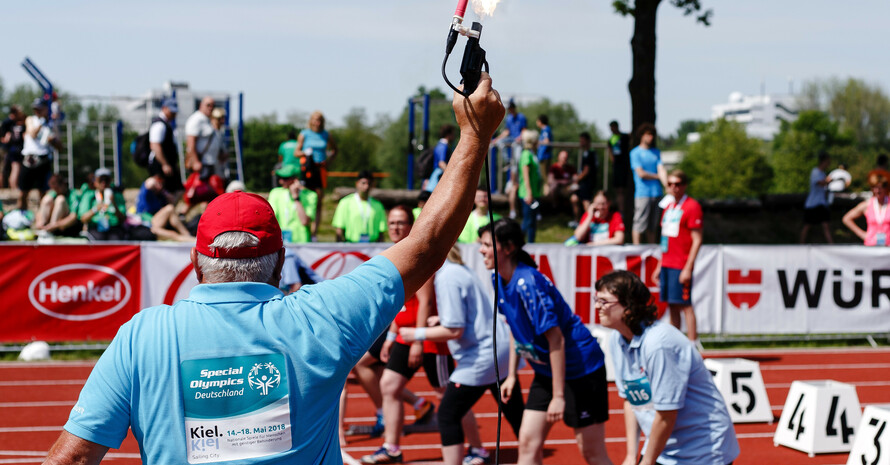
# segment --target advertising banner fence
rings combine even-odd
[[[34,339],[48,341],[73,341],[110,340],[117,332],[118,328],[140,310],[139,294],[141,279],[139,264],[140,247],[136,245],[77,246],[55,245],[3,246],[0,250],[0,282],[2,286],[0,293],[0,314],[3,322],[0,326],[0,342],[22,342]]]
[[[692,296],[700,334],[759,334],[872,333],[890,332],[890,248],[851,246],[719,246],[702,246],[695,267]],[[190,244],[144,243],[138,245],[43,246],[0,245],[0,278],[3,284],[0,293],[0,310],[5,324],[0,329],[0,342],[21,342],[36,339],[51,341],[77,341],[111,339],[119,326],[142,308],[173,303],[186,297],[197,282],[190,259]],[[572,308],[586,324],[598,323],[594,305],[596,280],[612,270],[626,269],[640,276],[657,299],[659,289],[654,275],[660,253],[656,246],[565,247],[559,244],[532,244],[525,247],[539,265],[539,269],[554,282]],[[345,274],[386,248],[389,244],[330,244],[290,246],[299,258],[327,280]],[[485,268],[476,244],[461,245],[464,260],[491,292],[491,274]],[[660,313],[667,307],[658,303]]]

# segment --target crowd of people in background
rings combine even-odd
[[[5,153],[0,187],[17,188],[17,206],[5,215],[6,238],[25,240],[85,237],[90,240],[147,240],[192,241],[199,216],[209,201],[226,191],[245,187],[239,180],[231,184],[224,131],[226,112],[207,96],[184,124],[184,149],[181,158],[172,125],[179,111],[176,99],[164,99],[159,113],[152,118],[147,134],[151,151],[147,166],[149,177],[142,183],[135,205],[113,206],[95,213],[77,211],[82,196],[88,191],[103,203],[115,201],[96,194],[97,189],[123,193],[110,177],[108,186],[98,186],[105,181],[92,171],[86,183],[76,189],[62,176],[53,176],[52,152],[60,146],[57,131],[52,130],[46,99],[35,99],[30,116],[14,104],[0,127],[0,142]],[[631,134],[622,132],[617,121],[611,121],[604,154],[596,153],[589,132],[578,134],[577,149],[555,149],[554,130],[546,113],[535,116],[535,129],[528,128],[527,118],[510,99],[502,129],[492,140],[503,160],[509,218],[519,221],[528,243],[535,242],[540,221],[555,212],[571,216],[567,226],[573,231],[564,244],[604,245],[658,243],[665,210],[672,199],[654,125],[644,123]],[[304,130],[292,130],[280,145],[269,197],[284,224],[288,243],[317,242],[320,224],[331,223],[338,241],[356,242],[384,240],[382,205],[370,195],[375,175],[366,169],[356,184],[356,193],[340,199],[333,218],[323,218],[329,166],[338,153],[336,141],[325,128],[325,117],[319,110],[312,113]],[[843,195],[854,179],[843,163],[829,172],[830,158],[823,152],[810,175],[810,190],[803,207],[804,219],[800,234],[801,243],[807,243],[812,227],[820,231],[826,243],[832,243],[829,208],[837,195]],[[421,182],[421,191],[432,192],[449,162],[458,135],[453,125],[445,124],[439,130],[439,139],[432,149],[431,171]],[[879,198],[874,208],[864,208],[861,204],[845,215],[843,223],[857,236],[871,236],[865,231],[888,227]],[[618,215],[619,221],[599,217],[603,201]],[[28,195],[37,190],[40,205],[33,211],[28,208]],[[470,218],[477,223],[487,220],[487,205]],[[611,225],[608,238],[603,236],[606,225],[626,221],[629,232]],[[867,180],[882,179],[881,160]],[[600,160],[608,160],[610,176],[604,181]],[[866,230],[855,224],[860,216],[866,218]],[[185,168],[186,180],[181,179],[180,158]],[[474,235],[469,227],[464,236],[470,241]],[[601,208],[592,209],[596,193]]]

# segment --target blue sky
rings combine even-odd
[[[245,114],[308,112],[321,108],[335,126],[352,107],[364,107],[369,115],[396,115],[418,86],[446,88],[440,74],[445,35],[456,0],[403,0],[253,1],[82,1],[43,0],[4,4],[4,45],[0,51],[0,74],[7,89],[30,80],[19,64],[29,55],[58,86],[79,95],[138,95],[170,79],[190,82],[193,89],[245,93]],[[709,119],[711,105],[725,102],[732,91],[757,94],[763,81],[768,92],[786,93],[790,77],[798,90],[803,81],[831,77],[858,77],[890,91],[890,62],[886,57],[890,3],[885,0],[840,1],[836,0],[701,0],[714,14],[711,27],[701,26],[665,1],[659,9],[657,76],[657,122],[662,133],[673,132],[682,119]],[[494,17],[485,20],[482,44],[487,51],[495,86],[503,96],[545,96],[555,101],[571,101],[584,120],[595,122],[603,130],[610,119],[618,119],[626,130],[630,121],[630,101],[627,91],[631,59],[629,45],[633,22],[612,12],[609,0],[501,0]],[[464,45],[461,40],[452,59],[456,66]]]

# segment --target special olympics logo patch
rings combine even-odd
[[[281,375],[279,370],[270,362],[265,363],[256,363],[251,369],[248,374],[248,382],[251,389],[260,390],[260,394],[264,396],[268,394],[270,390],[273,390],[279,386],[281,381]]]
[[[762,270],[749,270],[729,269],[727,277],[726,288],[727,297],[732,305],[741,310],[752,310],[757,304],[761,296],[762,276]]]

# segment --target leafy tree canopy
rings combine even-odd
[[[682,9],[685,16],[695,15],[697,21],[709,26],[713,11],[710,9],[702,11],[701,0],[671,0],[670,3],[674,6]],[[638,3],[645,7],[657,7],[661,0],[642,0],[638,1],[632,0],[614,0],[612,3],[615,12],[623,16],[637,16]]]
[[[741,124],[722,119],[703,125],[700,132],[701,136],[699,141],[691,144],[680,166],[692,179],[689,188],[690,194],[696,197],[717,199],[726,198],[745,198],[756,197],[767,192],[772,181],[773,173],[764,154],[761,142],[747,136],[745,129]]]
[[[843,80],[834,78],[827,80],[818,80],[809,82],[804,85],[799,102],[802,109],[825,111],[838,125],[840,131],[849,136],[858,148],[890,149],[890,99],[879,85],[871,85],[860,79],[850,78]]]

